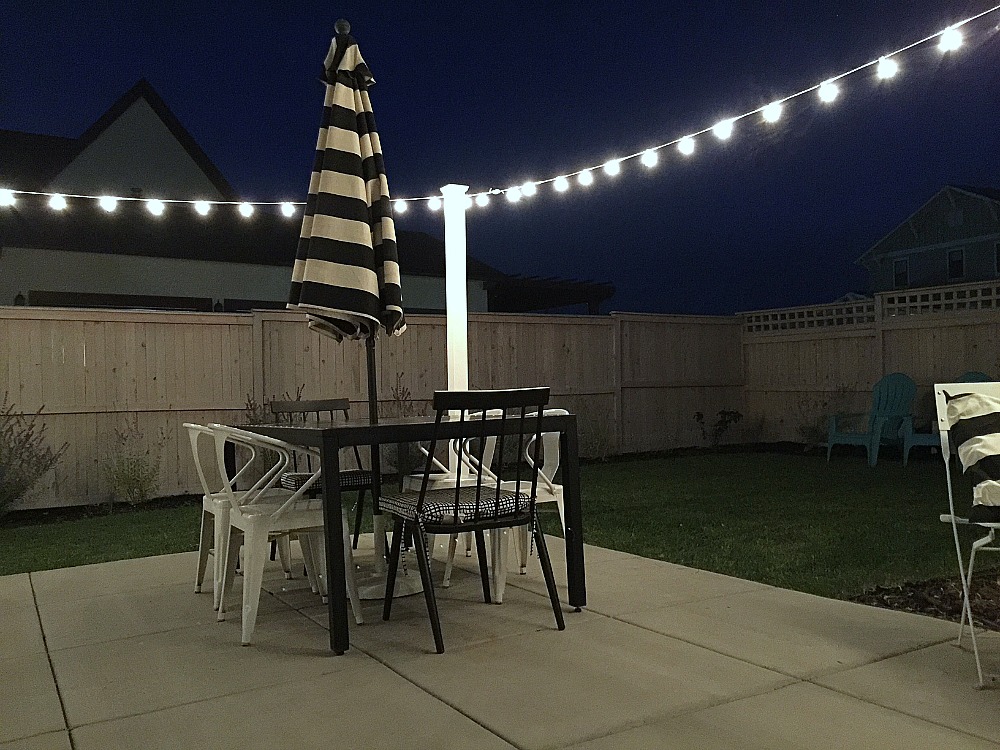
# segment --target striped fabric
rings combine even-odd
[[[947,417],[951,442],[955,447],[964,470],[974,481],[973,501],[974,505],[969,520],[1000,520],[1000,399],[976,393],[947,396]]]
[[[380,324],[391,334],[400,334],[405,328],[394,225],[381,149],[367,89],[375,82],[350,34],[337,34],[324,61],[326,88],[323,116],[294,267],[288,307],[306,312],[310,327],[340,340],[365,338],[377,334]]]

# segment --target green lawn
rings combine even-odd
[[[584,465],[582,472],[585,539],[587,543],[827,596],[850,596],[870,587],[954,575],[956,568],[950,530],[937,516],[948,509],[944,473],[940,459],[913,460],[905,469],[891,456],[870,470],[861,456],[836,456],[829,465],[823,456],[775,453],[702,453]],[[0,575],[196,549],[200,503],[174,504],[74,519],[26,524],[27,518],[10,517],[0,528]],[[545,528],[555,533],[559,524],[553,515],[546,514]],[[963,497],[969,497],[968,486],[959,479]]]

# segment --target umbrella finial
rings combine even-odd
[[[336,21],[335,26],[335,30],[337,34],[349,34],[351,29],[350,23],[345,19],[341,18]]]

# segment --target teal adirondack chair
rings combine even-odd
[[[866,432],[843,431],[840,426],[845,418],[860,417],[865,415],[832,415],[829,420],[828,437],[828,462],[834,445],[841,444],[866,446],[869,466],[875,467],[880,445],[887,443],[900,444],[907,425],[912,433],[912,405],[916,392],[915,382],[906,374],[897,372],[886,375],[874,385],[871,410],[868,414],[868,428]]]

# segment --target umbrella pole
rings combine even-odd
[[[370,446],[370,453],[372,477],[372,502],[374,533],[375,559],[375,570],[383,575],[386,568],[385,557],[387,546],[385,541],[383,524],[380,522],[379,501],[381,494],[381,478],[380,447],[377,443]],[[378,424],[378,401],[375,350],[375,332],[366,338],[366,356],[368,387],[369,411],[369,418],[370,424]]]

